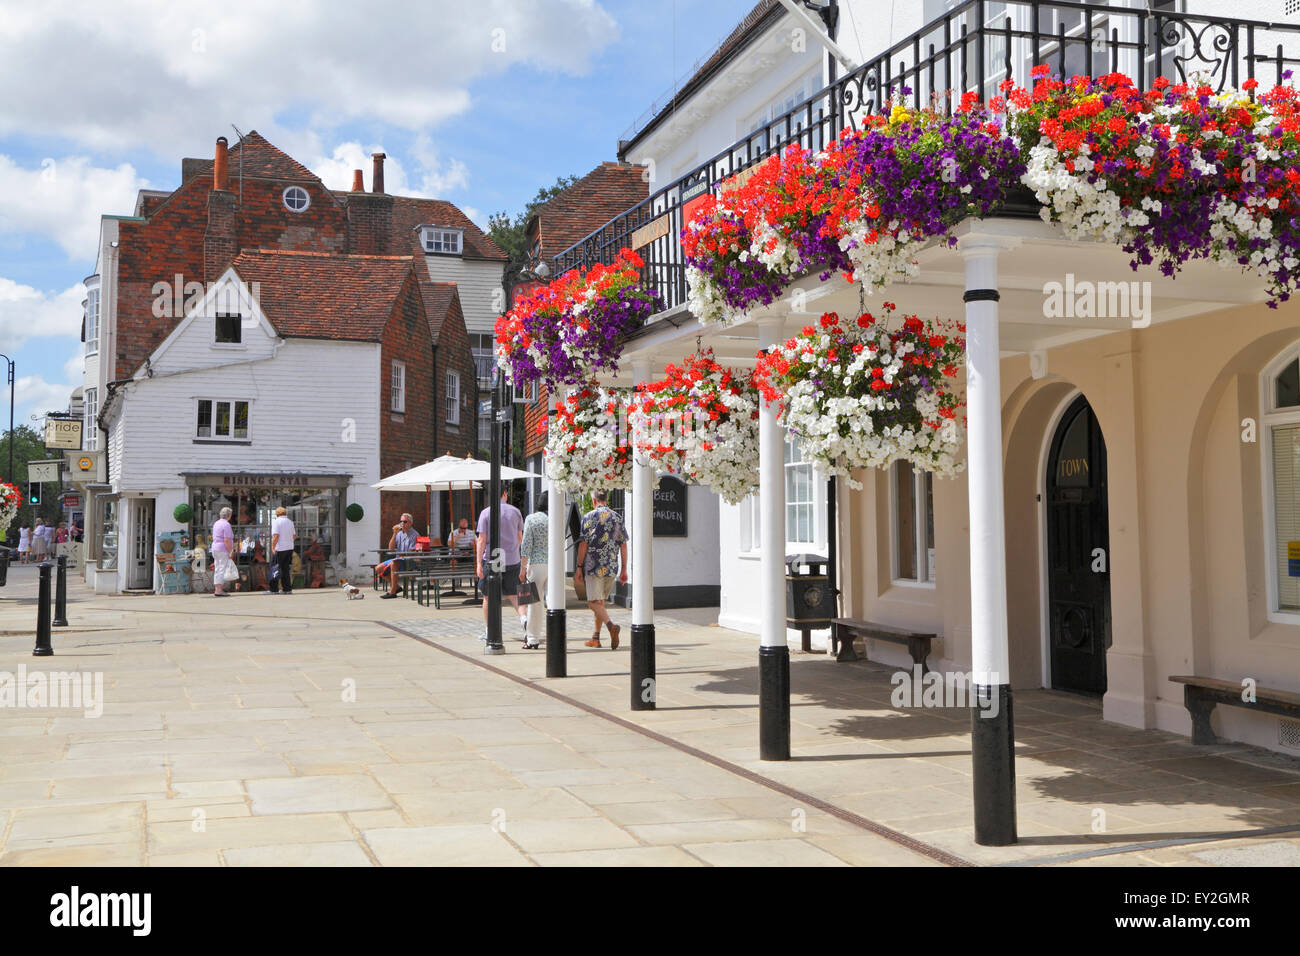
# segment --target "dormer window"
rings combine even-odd
[[[461,255],[463,243],[463,230],[458,228],[433,226],[423,226],[421,230],[421,241],[423,250],[429,254]]]
[[[283,204],[289,211],[297,213],[305,211],[310,205],[310,197],[306,190],[298,186],[290,186],[283,191],[282,198]]]

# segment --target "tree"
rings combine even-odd
[[[18,527],[33,525],[35,517],[42,517],[47,523],[62,520],[61,506],[58,499],[61,488],[46,484],[43,489],[41,504],[35,509],[26,502],[28,483],[28,461],[47,460],[58,456],[54,454],[47,455],[42,434],[28,425],[17,425],[14,430],[14,452],[13,457],[15,474],[13,483],[23,495],[23,503],[13,524],[11,536],[16,543]],[[10,435],[5,431],[0,441],[0,468],[8,469]],[[0,528],[0,534],[4,534],[8,529]]]
[[[559,176],[553,186],[541,188],[533,199],[526,203],[524,209],[512,218],[503,210],[489,216],[489,235],[511,260],[508,270],[517,273],[527,259],[529,251],[526,233],[527,223],[537,208],[552,200],[579,181],[578,175]]]

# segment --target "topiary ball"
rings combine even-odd
[[[175,507],[173,511],[173,516],[176,521],[183,524],[188,523],[192,520],[194,513],[191,505],[183,503]]]
[[[359,503],[351,503],[345,510],[345,514],[347,519],[352,522],[358,522],[364,517],[364,509]]]

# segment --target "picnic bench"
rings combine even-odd
[[[926,662],[935,634],[914,632],[865,620],[848,618],[836,618],[832,620],[831,639],[831,648],[838,662],[859,660],[853,641],[858,637],[890,642],[905,645],[915,663],[920,665],[924,674],[928,670]]]
[[[1184,703],[1191,717],[1193,726],[1192,741],[1193,745],[1208,745],[1220,742],[1212,729],[1211,716],[1216,704],[1240,707],[1265,713],[1300,718],[1300,693],[1256,686],[1253,690],[1253,700],[1245,700],[1243,682],[1193,676],[1170,676],[1169,681],[1184,684]]]

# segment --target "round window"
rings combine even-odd
[[[302,212],[310,206],[310,197],[306,190],[298,186],[289,186],[283,193],[283,202],[286,208],[294,212]]]

